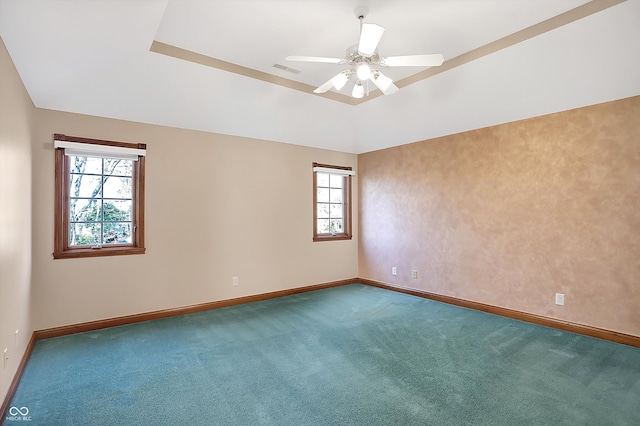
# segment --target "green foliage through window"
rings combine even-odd
[[[70,156],[69,205],[69,246],[95,246],[125,244],[130,244],[132,240],[133,174],[133,161],[119,159]]]
[[[344,216],[343,213],[343,185],[344,177],[340,175],[336,175],[325,173],[317,173],[317,199],[317,232],[320,234],[330,234],[334,235],[344,232],[343,227]]]
[[[353,172],[350,167],[334,166],[323,164],[313,163],[313,241],[347,240],[352,238],[351,185]]]

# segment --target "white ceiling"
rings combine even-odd
[[[370,9],[365,20],[386,27],[379,49],[381,56],[442,53],[446,61],[590,2],[583,0],[203,0],[0,0],[0,34],[36,107],[352,152],[360,153],[640,94],[640,0],[629,0],[402,88],[396,95],[373,97],[355,106],[242,75],[150,51],[153,40],[255,70],[318,87],[345,67],[331,64],[286,63],[285,55],[342,57],[347,47],[358,42],[359,23],[353,10],[364,4]],[[385,69],[385,74],[397,80],[421,72],[421,68]],[[298,75],[272,67],[277,63],[301,70]]]

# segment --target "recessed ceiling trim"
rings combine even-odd
[[[400,80],[395,83],[398,88],[402,88],[491,54],[535,37],[627,1],[628,0],[593,0],[575,8],[536,24],[448,60],[438,67],[431,67]],[[271,74],[225,61],[165,43],[155,40],[151,44],[150,51],[183,60],[230,72],[322,97],[354,106],[371,100],[383,95],[380,91],[376,89],[369,92],[365,97],[358,99],[343,94],[330,91],[318,94],[314,94],[315,86]]]
[[[225,61],[155,40],[154,40],[150,48],[152,52],[191,62],[256,79],[300,91],[307,93],[313,93],[314,86],[264,72]],[[318,96],[352,105],[354,105],[354,98],[338,93],[332,92],[327,92]]]
[[[628,0],[593,0],[561,14],[560,14],[536,24],[470,51],[446,61],[439,67],[432,67],[400,80],[395,83],[399,88],[405,87],[409,85],[491,54],[545,33],[561,27],[624,2]]]

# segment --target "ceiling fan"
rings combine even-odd
[[[360,24],[360,36],[359,43],[348,48],[345,58],[318,57],[308,56],[286,56],[286,61],[326,63],[344,65],[349,65],[348,69],[342,71],[314,90],[314,93],[324,93],[334,88],[339,92],[353,76],[355,80],[352,92],[353,98],[362,98],[365,93],[365,85],[369,80],[385,95],[393,94],[399,90],[392,80],[381,72],[379,67],[404,67],[415,66],[422,67],[439,66],[444,62],[443,54],[429,54],[383,57],[379,56],[377,48],[385,28],[373,23],[364,23],[365,14],[357,14]]]

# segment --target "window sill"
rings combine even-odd
[[[334,235],[327,234],[323,235],[317,235],[313,237],[313,241],[315,242],[324,241],[347,240],[351,240],[353,236],[346,234],[338,234]]]
[[[146,249],[145,248],[125,247],[111,247],[109,248],[103,248],[93,249],[89,248],[85,249],[72,249],[60,252],[53,252],[53,258],[56,259],[80,258],[97,257],[114,256],[121,255],[129,255],[144,254]]]

